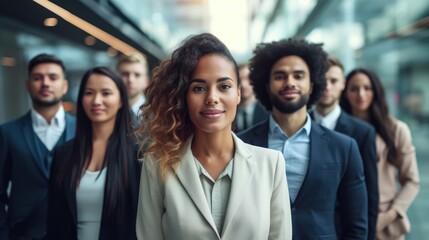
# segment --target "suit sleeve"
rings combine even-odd
[[[408,208],[411,204],[415,198],[419,190],[419,183],[420,183],[414,144],[412,144],[412,140],[410,130],[406,124],[399,121],[398,123],[395,135],[395,140],[396,146],[398,150],[398,155],[397,162],[399,182],[401,186],[399,193],[396,196],[393,202],[392,207],[401,217],[406,216],[406,212]]]
[[[8,204],[9,199],[7,190],[9,185],[11,168],[10,165],[11,158],[9,154],[6,137],[5,137],[1,125],[0,127],[0,239],[7,239],[9,234],[8,214],[7,213],[6,208]]]
[[[274,187],[271,199],[271,221],[270,226],[269,239],[288,240],[292,240],[292,229],[291,214],[287,182],[285,172],[286,174],[284,159],[283,155],[279,152],[277,156],[277,164],[275,172],[275,178]]]
[[[136,226],[137,239],[145,239],[150,240],[155,239],[164,240],[162,224],[162,218],[165,210],[163,204],[164,203],[160,188],[161,180],[159,174],[159,167],[154,164],[154,160],[146,157],[143,161],[140,184],[140,188],[138,204]]]
[[[379,196],[378,182],[377,161],[377,156],[375,142],[375,131],[373,128],[369,128],[361,141],[362,143],[360,151],[362,155],[364,166],[365,181],[368,195],[368,240],[373,240],[375,237],[377,218],[378,214]]]
[[[338,192],[339,209],[341,218],[342,234],[341,239],[367,239],[368,217],[368,212],[367,193],[365,183],[362,160],[356,143],[354,140],[350,140],[347,147],[348,151],[348,159],[344,175],[340,184]]]

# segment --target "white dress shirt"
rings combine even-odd
[[[336,126],[338,119],[341,113],[341,109],[339,105],[337,105],[332,111],[325,116],[323,116],[320,114],[315,110],[313,112],[314,120],[318,123],[327,128],[331,130],[334,130]]]
[[[143,105],[146,101],[146,99],[144,95],[142,97],[138,99],[135,103],[131,105],[131,110],[134,115],[134,116],[138,116],[139,114],[141,105]]]
[[[50,125],[46,120],[41,114],[39,114],[32,106],[31,113],[31,117],[32,121],[33,129],[36,134],[49,151],[53,149],[65,130],[66,125],[65,116],[65,111],[62,105],[52,119]]]

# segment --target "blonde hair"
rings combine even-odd
[[[121,65],[125,63],[141,63],[144,67],[147,70],[148,70],[148,64],[146,56],[140,53],[135,52],[137,53],[132,53],[128,55],[122,55],[119,59],[116,65],[116,69],[118,70],[120,66]]]

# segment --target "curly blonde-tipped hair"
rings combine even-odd
[[[167,172],[173,169],[180,160],[180,155],[188,139],[194,132],[194,126],[189,117],[186,100],[186,94],[189,87],[192,74],[202,56],[214,54],[223,56],[230,60],[234,65],[236,74],[238,79],[238,68],[236,62],[227,48],[221,41],[211,34],[205,33],[193,36],[186,39],[179,48],[174,51],[170,59],[163,61],[153,71],[153,78],[145,92],[148,101],[142,106],[143,118],[142,124],[136,132],[140,140],[140,150],[145,156],[149,155],[158,161],[162,178],[165,179]]]

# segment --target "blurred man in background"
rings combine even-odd
[[[373,240],[375,237],[375,229],[377,220],[379,195],[378,188],[377,159],[375,143],[375,129],[369,124],[348,114],[340,108],[339,103],[340,98],[345,86],[344,68],[341,62],[333,56],[329,56],[328,59],[330,65],[326,74],[327,86],[321,97],[317,103],[313,111],[310,112],[311,117],[318,123],[329,129],[334,130],[347,135],[355,139],[358,144],[359,149],[363,162],[365,180],[368,196],[368,240]]]
[[[119,59],[116,67],[122,78],[125,84],[127,89],[128,97],[132,119],[132,124],[136,127],[140,123],[139,118],[139,113],[140,107],[144,104],[146,100],[144,92],[149,82],[149,73],[147,59],[142,55],[138,53],[134,53],[132,54],[123,56]]]
[[[265,120],[268,119],[269,114],[259,102],[256,98],[253,88],[249,78],[249,74],[250,72],[248,64],[244,64],[239,66],[240,87],[241,93],[241,99],[240,104],[238,107],[237,115],[235,121],[236,127],[235,132],[246,130],[247,128]]]

